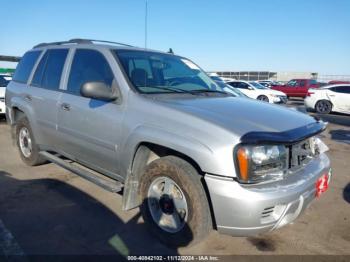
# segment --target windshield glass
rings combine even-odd
[[[189,60],[175,55],[144,51],[132,50],[113,50],[119,59],[126,74],[131,82],[138,91],[142,93],[165,93],[194,92],[226,92],[216,83],[204,72],[196,65]]]
[[[259,89],[268,89],[268,88],[256,82],[250,82],[250,83],[254,88]]]

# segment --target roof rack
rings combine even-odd
[[[118,42],[107,41],[103,40],[87,39],[83,39],[75,38],[77,39],[73,39],[66,41],[62,41],[46,43],[41,43],[37,45],[36,44],[33,48],[45,47],[46,46],[56,45],[73,44],[94,44],[94,42],[105,43],[113,44],[130,47],[135,47],[131,45]]]

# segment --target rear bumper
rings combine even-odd
[[[271,231],[281,227],[295,220],[311,203],[315,197],[315,184],[318,178],[326,173],[330,173],[330,162],[326,154],[322,154],[313,160],[302,170],[297,173],[290,175],[283,180],[263,185],[242,185],[232,179],[219,177],[206,174],[205,179],[209,192],[214,212],[218,232],[236,236],[249,236]]]
[[[306,97],[304,100],[304,104],[306,108],[311,109],[315,109],[315,105],[316,103],[315,99],[314,99],[310,97]]]

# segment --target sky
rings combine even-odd
[[[350,74],[350,0],[251,0],[247,1],[237,0],[148,0],[148,48],[166,51],[171,47],[175,53],[189,58],[208,71],[230,70],[235,71],[255,70],[268,71],[310,71],[322,74]],[[0,55],[21,55],[35,45],[41,42],[59,41],[78,38],[100,39],[127,43],[141,47],[145,46],[145,0],[59,0],[55,1],[41,0],[0,0],[1,14]],[[0,62],[0,66],[14,66],[10,63]]]

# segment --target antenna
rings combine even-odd
[[[148,28],[146,27],[148,27],[147,22],[148,24],[148,0],[145,0],[145,49],[147,49],[147,37],[148,31],[147,33]]]

